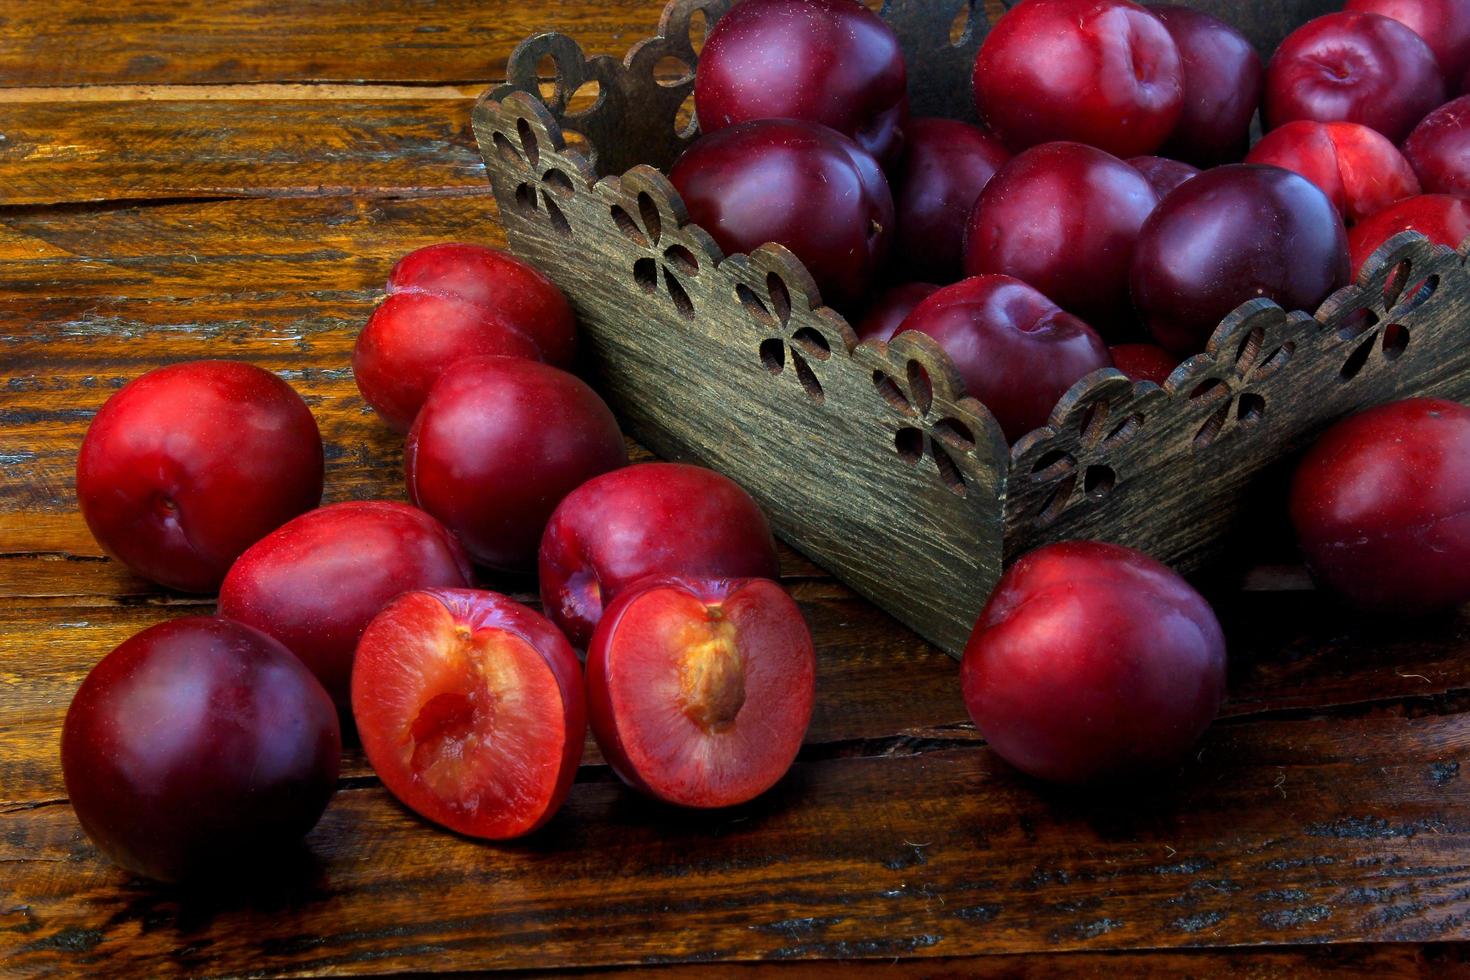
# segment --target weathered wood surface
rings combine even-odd
[[[436,0],[432,3],[404,3],[397,0],[233,0],[130,0],[126,3],[66,0],[44,3],[4,0],[0,9],[0,86],[59,86],[130,83],[211,84],[293,81],[479,82],[503,79],[506,58],[517,43],[531,34],[552,28],[569,30],[586,39],[590,50],[621,55],[634,41],[650,32],[657,22],[658,6],[639,0],[535,0]]]
[[[90,665],[126,635],[158,620],[208,609],[210,599],[165,595],[104,558],[75,511],[70,468],[89,417],[115,387],[154,365],[200,356],[240,357],[282,373],[310,400],[328,443],[328,498],[402,497],[400,444],[365,410],[346,367],[350,347],[395,258],[412,247],[453,238],[503,244],[489,190],[471,178],[467,81],[496,80],[509,47],[546,19],[617,55],[654,27],[657,3],[246,3],[25,4],[0,0],[0,135],[27,143],[22,152],[0,139],[0,976],[361,973],[503,967],[526,971],[663,963],[665,976],[763,976],[794,960],[825,975],[1115,976],[1154,971],[1191,976],[1454,976],[1467,973],[1466,946],[1423,944],[1470,939],[1470,810],[1465,781],[1470,613],[1411,625],[1353,618],[1300,586],[1300,573],[1223,576],[1213,593],[1231,640],[1231,703],[1180,778],[1101,798],[1047,791],[1007,771],[965,721],[952,662],[792,551],[783,551],[783,575],[812,627],[819,649],[819,706],[797,770],[769,798],[727,814],[673,812],[633,797],[590,753],[566,811],[533,840],[497,848],[438,832],[400,809],[350,751],[341,791],[294,869],[265,882],[224,881],[212,894],[156,890],[108,867],[80,834],[61,785],[55,741],[70,696]],[[421,91],[235,88],[231,84],[301,79],[421,83]],[[137,84],[209,86],[203,93],[130,91]],[[494,583],[529,599],[527,581]]]
[[[489,190],[467,126],[471,99],[460,96],[433,99],[272,101],[169,100],[4,103],[0,90],[0,198],[3,204],[43,204],[140,199],[286,195],[443,193],[484,194]]]
[[[938,744],[875,756],[804,761],[768,798],[729,813],[669,815],[623,790],[603,769],[585,768],[566,807],[534,841],[493,848],[425,828],[375,785],[345,786],[308,842],[311,855],[292,876],[253,889],[232,880],[210,895],[180,895],[126,884],[98,861],[65,805],[46,805],[3,815],[8,902],[22,907],[20,940],[6,965],[197,973],[221,963],[248,963],[257,975],[300,970],[380,971],[432,960],[436,968],[566,966],[585,963],[652,963],[689,958],[881,957],[1083,949],[1105,946],[1185,946],[1224,940],[1247,943],[1463,937],[1470,877],[1470,786],[1454,766],[1470,737],[1456,718],[1282,721],[1218,727],[1179,780],[1084,801],[1036,789],[979,748]]]

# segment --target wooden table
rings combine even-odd
[[[349,350],[396,256],[446,238],[503,242],[467,123],[472,97],[500,77],[510,47],[534,29],[560,24],[594,50],[619,53],[653,29],[658,10],[651,0],[439,0],[433,3],[262,0],[0,0],[0,910],[0,974],[277,974],[666,964],[666,977],[774,970],[779,962],[867,961],[870,972],[1027,976],[1134,972],[1437,975],[1470,972],[1463,940],[1470,938],[1470,697],[1465,683],[1470,617],[1378,624],[1334,610],[1290,570],[1257,570],[1213,591],[1232,643],[1231,703],[1179,777],[1084,795],[1047,790],[1008,771],[967,724],[953,664],[794,553],[784,553],[786,583],[802,604],[820,649],[819,705],[800,763],[770,796],[733,812],[689,813],[654,805],[623,790],[592,749],[564,812],[530,841],[491,847],[433,829],[396,804],[353,751],[339,792],[290,876],[187,891],[153,888],[107,865],[84,838],[66,801],[57,758],[59,726],[72,693],[92,663],[137,629],[212,603],[163,593],[104,558],[75,510],[73,456],[92,413],[122,383],[161,363],[201,357],[243,358],[281,373],[309,399],[327,441],[327,499],[402,497],[400,443],[366,409],[349,375]]]

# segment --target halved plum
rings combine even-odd
[[[624,782],[660,800],[689,807],[716,808],[747,802],[773,786],[792,766],[809,724],[814,703],[815,655],[811,637],[798,606],[777,583],[764,579],[695,579],[663,578],[642,581],[613,602],[595,631],[587,656],[588,709],[593,730],[605,757]]]
[[[583,683],[577,657],[561,633],[546,618],[498,593],[463,589],[434,589],[408,592],[391,602],[368,626],[359,643],[352,678],[352,707],[364,750],[384,785],[404,804],[424,817],[460,833],[494,840],[518,837],[538,828],[553,816],[567,796],[581,757],[587,731]]]

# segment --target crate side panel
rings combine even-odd
[[[1007,515],[1007,552],[1010,557],[1049,541],[1094,537],[1139,548],[1185,570],[1198,570],[1233,542],[1248,542],[1266,532],[1262,507],[1282,506],[1284,488],[1279,485],[1293,458],[1332,422],[1359,409],[1417,395],[1470,400],[1470,346],[1465,343],[1465,324],[1470,321],[1470,278],[1463,255],[1407,232],[1388,243],[1360,274],[1359,283],[1332,296],[1316,316],[1286,312],[1262,299],[1249,304],[1222,323],[1206,351],[1181,365],[1162,388],[1114,381],[1076,387],[1054,414],[1050,427],[1025,438],[1013,451]]]

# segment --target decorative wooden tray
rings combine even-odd
[[[697,461],[735,477],[763,503],[782,537],[935,644],[957,655],[1006,560],[1043,543],[1070,538],[1107,539],[1140,548],[1188,572],[1199,568],[1245,520],[1248,489],[1262,474],[1347,411],[1415,394],[1470,398],[1470,282],[1464,256],[1408,233],[1389,241],[1366,265],[1357,283],[1330,297],[1316,313],[1288,312],[1263,299],[1248,303],[1224,319],[1204,353],[1182,363],[1162,388],[1105,369],[1083,378],[1058,402],[1048,425],[1008,447],[986,407],[967,396],[946,354],[923,334],[860,345],[843,317],[822,304],[808,271],[780,245],[726,257],[688,213],[662,172],[696,135],[690,111],[697,43],[731,0],[672,0],[656,36],[635,46],[624,61],[586,57],[574,41],[561,34],[534,35],[512,54],[507,85],[482,95],[472,119],[511,247],[564,288],[577,309],[599,386],[634,436],[665,457]],[[889,0],[883,10],[906,46],[914,114],[970,116],[969,68],[988,24],[983,7],[964,0]],[[1298,23],[1337,5],[1331,0],[1194,3],[1236,23],[1267,49]],[[574,113],[571,96],[595,91],[590,107]]]

